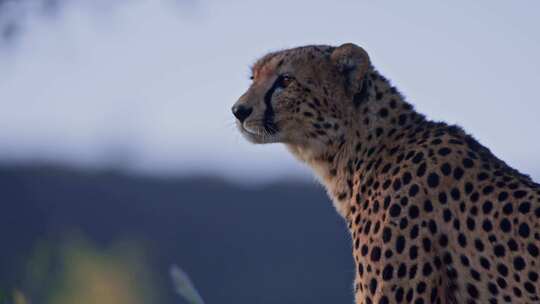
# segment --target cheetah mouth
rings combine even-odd
[[[237,122],[238,128],[243,136],[250,142],[259,144],[266,143],[274,143],[279,142],[279,138],[278,133],[271,133],[267,131],[262,127],[255,127],[241,123]]]

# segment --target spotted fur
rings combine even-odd
[[[339,47],[321,46],[307,46],[268,54],[253,66],[253,84],[234,106],[249,107],[253,112],[237,124],[248,140],[256,143],[283,142],[295,156],[312,167],[329,194],[337,210],[345,219],[352,236],[356,276],[354,287],[356,303],[527,303],[540,302],[540,186],[499,159],[459,127],[430,121],[416,111],[390,83],[373,68],[366,52],[356,45],[346,44]],[[267,116],[269,107],[273,116]]]

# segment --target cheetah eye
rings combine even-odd
[[[250,81],[251,80],[254,80],[254,76],[252,75],[253,76],[249,76]]]
[[[294,77],[293,77],[289,75],[280,75],[279,78],[279,83],[282,88],[286,88],[287,87],[294,81]]]

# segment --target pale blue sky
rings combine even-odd
[[[244,141],[234,128],[230,106],[248,86],[249,64],[268,51],[306,44],[339,44],[350,41],[362,46],[369,52],[375,66],[391,79],[417,109],[431,118],[461,125],[511,165],[540,179],[540,99],[537,94],[540,81],[540,2],[536,1],[394,1],[385,3],[370,1],[188,1],[129,1],[109,7],[106,1],[78,1],[72,1],[53,19],[37,16],[27,18],[26,32],[15,43],[0,50],[0,160],[50,160],[86,166],[106,166],[116,162],[129,169],[153,173],[216,173],[238,178],[253,177],[274,178],[286,175],[306,175],[307,170],[296,162],[280,145],[254,146]]]

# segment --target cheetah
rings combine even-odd
[[[258,60],[252,68],[252,84],[232,107],[238,128],[245,138],[254,143],[283,143],[296,158],[310,166],[325,188],[337,211],[345,220],[351,234],[355,270],[354,295],[356,303],[540,303],[540,186],[529,177],[510,167],[459,127],[429,120],[414,109],[391,83],[374,68],[366,50],[349,42],[338,47],[322,45],[304,46],[271,53]]]

